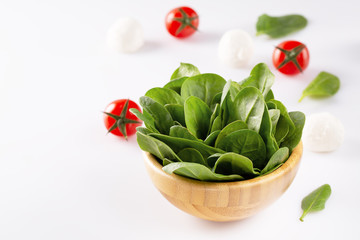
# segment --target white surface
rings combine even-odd
[[[245,1],[160,1],[83,1],[79,0],[49,1],[2,1],[0,11],[0,240],[83,239],[255,239],[359,239],[360,191],[360,160],[357,153],[360,141],[358,94],[360,87],[359,70],[360,62],[359,1]],[[153,186],[144,168],[141,152],[134,137],[127,142],[107,134],[102,122],[102,110],[111,101],[120,98],[138,99],[149,88],[164,85],[180,61],[194,63],[201,71],[218,73],[227,79],[238,81],[248,76],[252,66],[259,62],[266,62],[277,76],[273,89],[277,98],[285,103],[289,111],[300,110],[307,114],[327,111],[338,117],[345,126],[345,140],[343,146],[335,152],[324,154],[311,153],[305,149],[300,169],[292,185],[280,199],[261,213],[240,222],[216,223],[200,220],[180,211],[167,202]],[[306,29],[282,39],[271,40],[264,36],[255,38],[255,52],[250,66],[243,69],[231,69],[218,62],[217,45],[222,33],[239,27],[254,36],[257,17],[263,13],[278,15],[296,13],[304,14],[310,20]],[[115,20],[124,16],[132,16],[140,22],[144,28],[145,46],[133,55],[120,55],[108,49],[106,43],[106,31]],[[311,57],[310,65],[302,75],[287,77],[274,70],[270,60],[274,45],[286,39],[295,39],[307,44]],[[169,10],[180,5],[190,5],[200,14],[199,32],[185,40],[174,39],[165,31],[164,18]],[[331,72],[341,79],[341,89],[335,97],[322,100],[304,99],[302,103],[297,102],[308,83],[322,70]],[[298,220],[301,214],[300,204],[303,197],[324,183],[330,184],[333,191],[324,211],[308,215],[303,223]]]

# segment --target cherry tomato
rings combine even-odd
[[[285,41],[277,45],[273,53],[273,57],[272,58],[274,66],[281,72],[288,75],[292,75],[297,74],[301,72],[306,69],[309,63],[309,52],[307,48],[303,43],[296,41]]]
[[[191,35],[195,32],[196,32],[199,24],[199,18],[197,13],[192,9],[188,7],[182,6],[184,7],[179,7],[172,10],[166,15],[165,21],[166,27],[169,33],[175,37],[180,38],[185,38]]]
[[[136,103],[131,100],[127,99],[120,99],[112,102],[105,108],[104,114],[104,122],[105,126],[108,130],[108,131],[115,135],[125,137],[126,140],[128,135],[130,136],[136,133],[136,127],[141,126],[143,122],[128,110],[134,108],[140,111],[142,110]]]

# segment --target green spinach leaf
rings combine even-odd
[[[185,119],[184,106],[177,104],[166,104],[164,107],[170,114],[173,120],[179,122],[182,126],[186,126]]]
[[[163,105],[170,104],[176,104],[183,105],[183,100],[179,94],[173,90],[166,88],[161,88],[157,87],[149,90],[145,93],[145,96],[152,98],[154,100],[159,103]]]
[[[301,15],[295,14],[276,17],[273,17],[266,14],[262,14],[258,19],[256,25],[257,35],[265,34],[273,38],[278,38],[286,36],[292,33],[300,30],[306,27],[307,23],[307,19]]]
[[[215,147],[218,147],[219,143],[220,142],[228,135],[238,130],[247,129],[247,124],[240,120],[238,120],[229,124],[223,128],[217,138],[215,143]]]
[[[266,146],[266,159],[270,159],[271,157],[279,148],[276,141],[275,137],[273,135],[273,127],[268,108],[265,105],[264,113],[262,117],[262,120],[259,132],[260,135],[263,139]]]
[[[215,95],[221,92],[226,82],[222,77],[216,74],[206,73],[208,74],[202,74],[191,77],[185,80],[182,86],[181,91],[181,96],[185,99],[191,96],[194,96],[199,98],[202,100],[210,107],[213,99]]]
[[[330,185],[326,184],[323,185],[316,189],[303,199],[301,205],[303,212],[302,216],[300,218],[301,221],[304,221],[304,217],[310,212],[320,211],[324,209],[326,201],[327,201],[331,194],[331,189]]]
[[[151,115],[144,110],[142,114],[139,110],[138,110],[134,108],[131,108],[129,111],[135,115],[137,117],[144,122],[145,125],[150,131],[155,132],[160,132],[156,129],[155,125],[155,121]]]
[[[137,132],[139,132],[145,135],[147,135],[151,133],[154,133],[146,127],[145,127],[140,126],[136,128]]]
[[[201,164],[189,162],[177,162],[175,163],[171,163],[162,168],[164,169],[163,170],[169,174],[175,173],[181,176],[191,178],[196,180],[205,181],[221,182],[242,180],[244,179],[242,176],[238,175],[228,175],[218,174],[213,172],[208,168],[205,166]]]
[[[258,63],[252,70],[249,77],[242,81],[240,84],[241,87],[246,87],[250,86],[255,87],[260,90],[264,97],[267,95],[271,88],[274,82],[275,77],[271,72],[267,65],[264,63]]]
[[[201,140],[197,139],[193,134],[192,135],[188,129],[182,126],[172,126],[170,129],[169,136],[181,138],[185,138],[186,139],[199,141]]]
[[[204,141],[204,143],[210,146],[214,146],[215,144],[215,142],[220,132],[220,130],[215,130],[217,131],[213,131],[211,134],[210,133]]]
[[[187,63],[180,63],[180,67],[175,70],[171,77],[171,81],[172,80],[178,79],[184,77],[189,77],[194,76],[200,74],[200,72],[198,69],[198,68],[191,64]]]
[[[170,113],[166,110],[164,106],[150,98],[151,97],[142,96],[140,99],[140,104],[147,113],[151,116],[154,121],[154,124],[156,128],[159,132],[164,134],[168,134],[171,126],[173,126],[174,122]]]
[[[269,161],[261,172],[261,175],[264,175],[270,173],[275,170],[277,169],[277,167],[281,165],[288,159],[289,155],[289,150],[287,147],[283,147],[283,148],[278,149],[272,156]]]
[[[250,178],[259,175],[259,172],[255,171],[254,167],[253,166],[253,162],[248,158],[239,154],[238,154],[230,152],[228,153],[222,154],[217,160],[213,168],[213,172],[222,174],[226,175],[230,175],[234,174],[242,176],[246,178]]]
[[[255,167],[260,168],[264,167],[266,163],[266,148],[265,144],[263,140],[259,134],[252,130],[246,129],[241,129],[243,130],[238,130],[229,134],[218,142],[217,147],[227,152],[232,152],[240,154],[250,159],[253,163]]]
[[[231,114],[235,114],[234,115],[235,120],[241,120],[247,124],[249,129],[259,132],[263,114],[265,108],[265,104],[263,96],[257,88],[253,87],[244,87],[238,94],[234,100],[233,106],[234,109],[229,110]]]
[[[269,114],[271,122],[272,128],[271,130],[272,134],[275,134],[277,124],[279,120],[280,116],[280,110],[276,109],[272,109],[268,110],[269,112]]]
[[[189,77],[184,77],[180,78],[172,80],[165,85],[164,88],[170,89],[173,90],[179,94],[181,93],[181,89],[183,82]]]
[[[197,97],[191,96],[186,99],[184,106],[185,120],[186,125],[190,132],[200,139],[205,139],[207,135],[210,123],[210,120],[212,113],[209,107],[200,99]]]
[[[217,116],[218,117],[220,113],[220,107],[219,103],[217,103],[214,109],[210,118],[209,126],[208,135],[213,132],[211,131],[212,129],[213,124]],[[214,131],[219,130],[221,129],[217,129]]]
[[[290,131],[290,126],[287,120],[281,115],[280,116],[277,124],[277,128],[274,135],[274,136],[276,140],[278,145],[280,145],[284,140],[289,133]]]
[[[154,133],[149,134],[149,135],[161,141],[170,147],[174,152],[178,152],[186,148],[193,148],[197,150],[203,155],[204,159],[206,159],[211,155],[215,154],[216,153],[225,153],[223,150],[209,146],[202,142],[197,140],[191,140],[182,138],[174,137],[162,134]]]
[[[301,139],[302,135],[303,128],[305,124],[305,117],[304,113],[297,111],[293,112],[290,112],[289,115],[294,123],[295,125],[295,129],[292,134],[286,136],[286,137],[280,146],[283,147],[288,147],[291,153],[296,146],[297,146]]]
[[[281,102],[277,100],[273,99],[268,101],[268,104],[274,104],[276,108],[276,109],[280,110],[280,118],[284,118],[284,119],[288,125],[289,129],[288,133],[290,134],[294,131],[295,127],[295,126],[287,110],[287,109],[282,102]],[[280,122],[280,119],[279,120]]]
[[[150,153],[162,160],[166,159],[165,158],[170,160],[171,161],[181,161],[181,160],[174,152],[170,147],[163,142],[148,135],[146,135],[138,131],[136,134],[137,136],[137,141],[139,146],[142,150]]]
[[[177,154],[180,159],[182,159],[183,162],[189,162],[198,163],[203,165],[206,166],[207,164],[204,159],[200,152],[193,148],[186,148],[182,150]]]
[[[267,94],[266,94],[264,98],[265,98],[265,102],[267,102],[272,99],[275,99],[273,91],[270,89]]]
[[[332,96],[337,93],[340,87],[340,81],[338,77],[330,73],[326,72],[320,72],[317,76],[305,89],[302,94],[302,96],[299,101],[300,102],[304,98],[307,96],[314,97],[328,97]]]

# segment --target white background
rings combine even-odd
[[[358,1],[232,1],[228,0],[216,1],[122,1],[79,0],[45,1],[18,1],[2,0],[0,4],[0,240],[83,239],[255,239],[359,239],[360,193],[359,125],[360,53],[360,9]],[[266,62],[277,77],[273,87],[276,97],[286,105],[289,111],[299,110],[307,114],[327,111],[338,117],[345,126],[346,134],[344,143],[338,151],[324,154],[312,153],[305,148],[300,169],[293,183],[285,194],[271,206],[249,219],[228,223],[215,223],[198,219],[180,211],[165,200],[152,184],[144,168],[142,154],[133,136],[127,141],[105,133],[101,112],[109,102],[121,98],[130,98],[136,101],[150,88],[164,85],[180,62],[194,63],[203,73],[212,72],[237,82],[248,76],[252,67],[259,62]],[[243,29],[253,36],[256,49],[252,60],[248,67],[241,69],[231,69],[221,64],[217,57],[217,44],[223,32],[235,28]],[[111,51],[106,44],[106,32],[110,25],[122,16],[133,16],[143,25],[146,44],[136,54],[122,55]],[[288,77],[276,71],[270,61],[275,44],[290,39],[302,41],[308,46],[311,57],[309,68],[302,74],[294,77]],[[258,16],[264,13],[275,15],[298,13],[308,17],[309,23],[305,29],[288,37],[272,40],[264,36],[255,37],[255,24]],[[177,40],[167,33],[164,26],[164,17],[169,10],[180,5],[190,5],[200,14],[199,32],[185,40]],[[341,80],[341,89],[334,97],[322,100],[306,99],[298,103],[302,90],[322,70],[336,74]],[[333,191],[324,211],[308,215],[303,223],[298,220],[301,214],[300,204],[303,197],[323,183],[329,183]]]

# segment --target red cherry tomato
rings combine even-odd
[[[141,126],[143,122],[128,110],[134,108],[140,111],[142,110],[136,103],[131,100],[127,99],[120,99],[112,102],[105,108],[104,114],[104,122],[105,126],[108,130],[108,131],[115,135],[125,137],[126,140],[128,135],[130,136],[136,133],[136,127]]]
[[[166,27],[169,33],[175,37],[180,38],[184,38],[189,36],[196,32],[199,24],[199,18],[197,13],[192,9],[188,7],[182,6],[184,7],[179,7],[172,10],[166,15],[166,17],[165,21]]]
[[[296,41],[285,41],[277,45],[273,53],[273,57],[272,58],[274,66],[281,72],[288,75],[292,75],[297,74],[301,72],[306,69],[309,63],[309,52],[307,48],[303,43]]]

